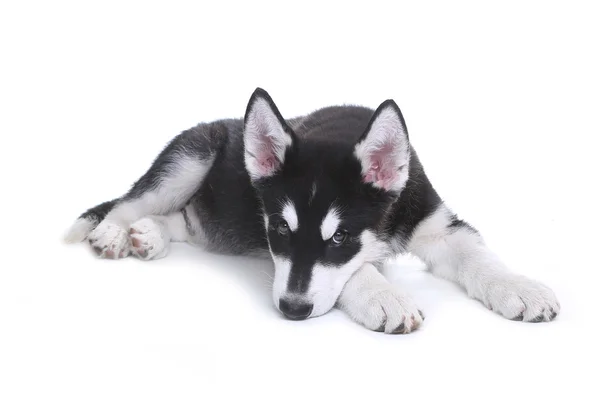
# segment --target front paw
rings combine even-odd
[[[488,308],[502,315],[507,319],[529,322],[538,322],[551,321],[557,316],[560,311],[560,306],[556,297],[552,290],[544,285],[538,282],[522,276],[514,275],[506,275],[489,281],[486,285],[482,301]]]
[[[352,319],[371,330],[393,334],[402,334],[409,333],[419,328],[424,319],[423,315],[410,298],[402,294],[391,285],[385,285],[384,287],[371,289],[361,293],[343,304],[342,309],[349,314]]]

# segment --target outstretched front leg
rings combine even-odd
[[[337,306],[346,313],[355,321],[369,329],[381,332],[397,334],[409,333],[419,328],[424,318],[422,313],[417,307],[410,296],[392,285],[379,271],[373,264],[365,264],[354,274],[346,284],[337,302]]]
[[[485,306],[509,319],[530,322],[552,321],[560,311],[560,306],[553,291],[541,283],[510,271],[502,262],[486,245],[482,237],[475,228],[456,217],[445,205],[441,204],[434,213],[420,223],[414,232],[408,246],[409,251],[423,260],[434,275],[456,282],[465,289],[469,296],[482,302]]]

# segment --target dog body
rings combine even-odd
[[[327,107],[302,117],[284,120],[268,93],[258,88],[252,96],[243,119],[224,120],[199,125],[176,136],[156,159],[151,167],[123,197],[102,204],[83,213],[68,232],[67,241],[74,242],[86,239],[102,258],[122,258],[131,254],[147,261],[166,256],[171,241],[185,241],[217,252],[250,255],[270,254],[275,266],[273,297],[276,307],[290,320],[320,316],[336,305],[359,323],[370,329],[392,333],[409,333],[420,326],[424,317],[409,296],[391,285],[379,271],[388,257],[407,252],[419,257],[433,274],[458,283],[471,296],[506,318],[527,321],[551,321],[560,310],[553,292],[542,284],[509,271],[497,256],[488,249],[477,230],[457,217],[443,202],[430,183],[409,140],[407,128],[400,110],[392,100],[385,101],[375,110],[354,106]]]

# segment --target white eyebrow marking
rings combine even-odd
[[[331,238],[337,230],[340,222],[341,222],[338,209],[335,207],[331,207],[328,211],[325,217],[322,222],[321,227],[321,233],[323,240],[327,240]]]
[[[282,212],[283,217],[286,221],[291,231],[294,232],[298,229],[298,218],[296,210],[294,204],[289,199],[284,205]]]

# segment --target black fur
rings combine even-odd
[[[117,204],[129,200],[140,198],[143,194],[156,189],[173,168],[177,168],[177,159],[183,155],[205,160],[219,153],[226,144],[231,127],[235,124],[240,125],[240,120],[223,120],[208,124],[200,124],[183,132],[170,141],[154,160],[151,166],[142,177],[137,180],[126,194],[120,198],[105,202],[86,211],[79,217],[87,219],[98,225]]]
[[[418,224],[432,213],[441,204],[441,199],[426,176],[423,168],[414,149],[411,149],[411,160],[409,170],[409,179],[399,198],[393,203],[390,213],[383,226],[383,232],[389,237],[394,236],[402,242],[407,242]]]
[[[186,228],[187,231],[190,236],[195,236],[196,234],[196,232],[192,225],[192,224],[187,212],[186,207],[184,207],[181,211],[183,217],[185,222]]]
[[[457,215],[452,215],[450,224],[448,224],[448,228],[453,231],[457,230],[461,228],[465,228],[474,233],[478,232],[474,227],[465,221],[461,219],[459,219]]]
[[[157,157],[151,167],[122,198],[103,203],[85,212],[66,237],[69,242],[87,239],[101,257],[114,258],[127,257],[130,251],[145,259],[160,257],[167,253],[160,243],[139,242],[135,227],[140,218],[152,216],[165,242],[172,238],[208,244],[208,250],[247,255],[268,251],[274,254],[275,270],[273,297],[281,312],[291,319],[302,319],[327,312],[338,300],[352,308],[345,295],[358,295],[389,317],[390,308],[368,299],[380,291],[380,285],[373,282],[373,266],[408,248],[427,262],[432,272],[447,260],[471,257],[469,249],[446,249],[448,257],[429,257],[428,248],[442,240],[435,235],[411,242],[416,229],[423,220],[438,211],[443,224],[436,219],[432,225],[441,236],[460,232],[459,239],[480,252],[482,247],[476,230],[445,207],[428,179],[415,151],[409,143],[407,128],[400,110],[393,100],[384,101],[376,110],[358,106],[328,107],[300,117],[284,119],[269,95],[258,88],[252,96],[243,119],[230,119],[197,125],[174,138]],[[405,334],[420,324],[416,308],[395,326],[367,321],[372,329]],[[536,322],[555,318],[560,307],[543,288],[539,290],[546,304],[543,313],[527,320]],[[490,266],[469,263],[465,275],[477,274]],[[347,292],[343,287],[353,275],[357,277]],[[105,218],[109,219],[101,229],[91,230]],[[326,215],[334,209],[336,214],[324,224]],[[470,283],[459,282],[468,292]],[[517,285],[512,289],[517,295],[522,289]],[[461,265],[453,265],[459,277]],[[523,321],[525,312],[514,318]],[[288,201],[293,210],[283,207]],[[491,287],[495,281],[485,278]],[[503,315],[513,318],[513,312]]]
[[[227,142],[228,128],[230,121],[225,120],[216,122],[209,124],[200,124],[190,129],[183,132],[172,140],[163,150],[155,160],[150,168],[133,186],[123,199],[133,199],[141,197],[145,193],[155,189],[160,183],[162,179],[176,164],[178,157],[185,155],[196,157],[201,160],[205,160],[219,152]]]
[[[95,223],[96,225],[104,219],[108,213],[112,210],[119,200],[118,198],[113,200],[104,202],[86,211],[79,216],[79,218],[89,220]]]
[[[123,199],[136,198],[157,187],[182,154],[204,160],[214,156],[214,161],[199,189],[188,202],[197,213],[211,249],[220,252],[242,254],[268,250],[267,235],[273,252],[291,258],[292,266],[288,287],[291,292],[304,292],[308,286],[313,265],[319,263],[333,267],[347,263],[361,248],[360,235],[366,228],[375,231],[380,238],[395,239],[400,243],[408,241],[417,224],[432,213],[441,201],[430,183],[416,154],[412,147],[408,182],[399,196],[365,183],[361,180],[361,166],[353,153],[356,144],[362,140],[379,112],[385,107],[392,105],[404,123],[401,112],[393,101],[384,102],[377,110],[356,106],[340,106],[323,108],[306,116],[287,120],[283,118],[268,94],[261,89],[257,89],[250,100],[244,119],[230,119],[199,125],[180,134],[167,145],[144,176],[137,181]],[[285,131],[292,137],[292,145],[287,151],[282,170],[268,178],[251,181],[244,164],[244,122],[257,98],[266,99]],[[341,247],[322,240],[319,230],[322,220],[333,203],[340,209],[342,222],[340,228],[348,233],[348,239]],[[288,198],[294,203],[301,224],[298,231],[284,237],[278,233],[276,227],[280,220],[281,202]],[[99,206],[88,212],[102,219],[115,201]],[[263,212],[271,216],[268,230],[264,227]],[[315,196],[309,200],[314,184],[317,188]]]

